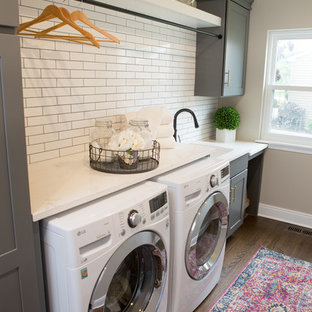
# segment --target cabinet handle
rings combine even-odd
[[[230,188],[229,201],[229,205],[233,204],[232,203],[232,188]]]
[[[236,200],[236,185],[234,188],[234,201],[233,199],[234,203]]]
[[[235,195],[234,191],[235,189],[234,188],[230,188],[230,205],[232,205],[232,204],[235,200],[235,196],[234,193]]]
[[[225,71],[225,75],[227,75],[227,82],[226,82],[223,84],[229,87],[230,85],[230,71],[229,69],[226,73]]]

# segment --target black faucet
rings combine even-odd
[[[174,130],[174,134],[173,136],[176,142],[177,140],[177,118],[179,114],[183,112],[187,112],[191,114],[193,118],[194,122],[195,129],[196,128],[200,127],[199,126],[197,119],[194,112],[190,109],[186,108],[184,108],[177,111],[174,116],[173,126]]]

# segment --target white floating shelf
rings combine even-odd
[[[142,14],[154,17],[160,19],[179,24],[194,28],[215,27],[221,26],[221,18],[214,15],[206,12],[202,10],[195,8],[175,0],[97,0],[97,2],[108,4],[117,7]]]

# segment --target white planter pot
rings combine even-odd
[[[222,129],[224,130],[216,129],[216,141],[221,142],[227,143],[231,143],[235,142],[236,134],[236,129],[234,130]]]

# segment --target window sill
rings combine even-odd
[[[284,151],[291,152],[306,154],[312,154],[312,146],[302,145],[292,144],[288,143],[271,141],[265,140],[256,140],[257,143],[263,143],[268,144],[268,148],[271,149],[280,150]]]

